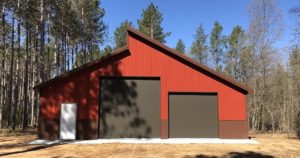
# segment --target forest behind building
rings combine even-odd
[[[156,4],[150,3],[148,7],[140,11],[140,18],[135,22],[127,20],[120,21],[120,25],[114,32],[114,44],[107,44],[109,39],[107,30],[109,26],[103,19],[106,13],[104,8],[99,0],[1,0],[0,42],[0,127],[14,130],[37,126],[39,110],[39,93],[33,89],[34,86],[67,72],[126,45],[126,29],[128,25],[135,28],[162,43],[166,43],[166,38],[173,35],[162,26],[163,20],[163,13]],[[200,21],[193,35],[186,35],[195,38],[190,48],[186,47],[183,39],[178,39],[175,49],[201,63],[207,65],[219,72],[231,77],[253,89],[253,94],[248,95],[247,103],[249,128],[254,131],[269,132],[296,132],[300,135],[300,25],[300,5],[290,8],[289,14],[297,18],[299,22],[294,26],[293,39],[285,49],[279,49],[274,45],[282,36],[286,27],[281,9],[275,0],[250,0],[246,9],[250,22],[246,28],[238,25],[233,28],[230,34],[224,34],[222,25],[217,18],[209,33],[204,32],[205,21]]]

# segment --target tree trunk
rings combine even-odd
[[[51,77],[52,79],[52,64],[50,59],[51,55],[50,54],[51,52],[49,44],[50,46],[50,24],[48,24],[47,27],[47,35],[48,33],[47,40],[47,45],[48,43],[47,52],[47,66],[48,64],[47,72],[47,76],[46,80],[50,79]],[[50,15],[48,12],[47,19],[48,20],[50,19]]]
[[[67,51],[67,41],[66,28],[64,31],[64,39],[63,37],[64,41],[64,72],[68,71],[67,70],[67,54],[68,56]]]
[[[31,34],[31,30],[29,30],[28,36],[29,36],[28,40],[29,44],[28,48],[31,55],[30,56],[28,59],[29,60],[28,62],[28,66],[30,62],[31,68],[31,79],[30,84],[31,82],[31,87],[34,87],[35,86],[36,74],[36,69],[35,58],[33,54],[32,55],[31,44],[31,40],[32,36]],[[30,124],[32,127],[33,123],[34,109],[34,97],[35,93],[32,89],[31,91],[31,99],[30,103],[31,107],[31,117]],[[27,83],[29,84],[29,79]],[[29,102],[26,103],[29,104]]]
[[[84,49],[84,63],[83,64],[87,63],[87,44],[85,40]],[[81,62],[81,64],[82,64],[82,63]]]
[[[150,32],[150,36],[153,40],[154,36],[154,23],[152,18],[151,17],[151,23]]]
[[[71,49],[71,60],[72,66],[71,64],[71,69],[73,69],[74,61],[74,44]]]
[[[64,72],[65,60],[64,43],[63,34],[62,32],[61,39],[61,48],[62,46],[61,55],[61,61],[60,65],[61,69],[60,72],[63,73]]]
[[[79,58],[77,58],[78,52],[78,46],[79,45],[75,44],[75,56],[74,54],[75,58],[75,60],[74,58],[75,62],[74,67],[72,68],[76,68],[77,67]]]
[[[57,38],[56,40],[56,44],[57,42],[56,47],[57,48],[56,51],[57,49],[56,54],[56,75],[57,77],[60,73],[60,46]]]
[[[70,53],[69,48],[69,41],[68,37],[69,39],[68,35],[66,40],[67,40],[66,44],[67,42],[66,46],[67,58],[67,71],[71,70],[70,69],[70,55],[69,51]]]
[[[58,72],[57,63],[57,56],[58,52],[57,47],[57,41],[55,37],[54,42],[54,52],[55,50],[53,60],[54,60],[53,64],[54,76],[57,76]]]
[[[10,70],[10,76],[9,87],[8,100],[9,98],[8,103],[8,115],[7,122],[8,120],[7,127],[8,128],[9,128],[11,124],[11,110],[13,102],[12,98],[13,94],[13,80],[14,74],[13,76],[14,64],[14,24],[15,18],[14,11],[13,9],[12,18],[12,28],[11,45],[11,53]]]
[[[45,30],[44,13],[44,2],[45,1],[41,0],[40,7],[40,35],[41,35],[40,38],[40,52],[39,54],[40,58],[38,62],[41,64],[39,64],[40,72],[40,76],[41,82],[43,82],[45,78],[44,71],[45,73],[44,66],[45,62],[44,61],[44,49],[45,37],[44,39],[45,34]]]
[[[2,128],[2,118],[3,108],[5,104],[6,88],[5,90],[6,78],[6,36],[5,21],[6,23],[5,16],[5,2],[3,2],[2,11],[2,25],[3,33],[2,37],[3,45],[2,55],[1,70],[2,70],[0,76],[1,74],[0,91],[0,124],[0,128]]]
[[[19,102],[19,89],[20,89],[19,85],[20,79],[19,81],[20,75],[20,70],[19,70],[21,55],[21,38],[20,22],[20,18],[17,18],[17,22],[18,22],[17,26],[18,42],[18,53],[16,63],[16,81],[14,95],[15,95],[14,100],[13,116],[13,124],[12,129],[15,130],[16,124],[16,116],[18,111],[17,110]],[[20,1],[18,0],[17,7],[18,5],[18,12],[20,8]]]
[[[27,128],[28,118],[28,109],[27,111],[28,107],[28,68],[29,60],[28,62],[29,58],[29,50],[28,46],[29,48],[28,40],[29,36],[28,29],[28,25],[26,21],[26,52],[25,67],[24,84],[24,102],[23,119],[23,130]]]

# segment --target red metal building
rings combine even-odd
[[[186,56],[154,40],[132,28],[128,28],[127,46],[119,49],[108,55],[86,64],[67,73],[36,86],[40,93],[40,108],[38,133],[40,138],[49,139],[58,139],[60,132],[61,104],[66,103],[77,103],[76,122],[76,139],[90,139],[124,137],[158,137],[162,138],[183,137],[207,137],[230,138],[248,138],[248,130],[246,100],[246,95],[253,92],[252,90],[228,77],[192,60]]]

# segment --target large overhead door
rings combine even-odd
[[[217,98],[216,94],[198,94],[192,93],[180,94],[169,94],[169,137],[172,138],[214,138],[218,137],[218,117]]]
[[[101,91],[100,92],[100,101],[99,134],[100,138],[141,138],[160,137],[160,80],[157,78],[102,78],[100,82]]]

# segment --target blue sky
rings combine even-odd
[[[160,11],[163,15],[163,21],[162,25],[165,31],[171,32],[171,36],[166,39],[167,43],[165,44],[171,47],[175,47],[178,39],[180,38],[184,41],[186,48],[190,48],[190,46],[193,41],[196,28],[201,23],[203,23],[206,34],[210,34],[213,25],[216,20],[220,22],[223,27],[223,34],[228,35],[230,34],[234,26],[239,25],[247,30],[249,22],[249,18],[247,12],[247,6],[251,0],[176,0],[178,1],[172,0],[102,0],[101,5],[105,8],[106,14],[104,18],[105,23],[107,23],[109,27],[108,32],[108,37],[111,39],[107,41],[107,44],[113,44],[113,32],[120,24],[122,22],[127,19],[132,22],[135,27],[137,27],[137,21],[141,16],[142,10],[146,8],[152,2],[157,5]],[[296,23],[296,17],[289,14],[289,9],[300,5],[300,0],[277,0],[277,4],[282,11],[286,28],[281,39],[274,45],[278,48],[284,48],[290,45],[293,38],[292,33],[293,33],[293,29]]]

